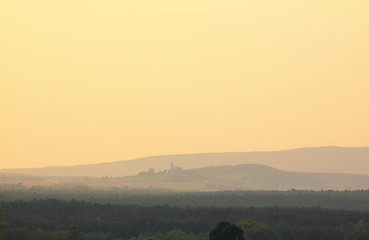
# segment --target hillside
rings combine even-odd
[[[369,174],[369,147],[356,148],[336,147],[318,147],[316,148],[305,148],[281,151],[259,152],[210,153],[173,155],[154,156],[130,160],[105,163],[73,166],[53,167],[26,169],[2,169],[0,172],[35,175],[42,176],[75,176],[98,177],[106,176],[113,177],[117,177],[135,175],[150,168],[160,171],[168,169],[172,162],[177,166],[187,169],[200,168],[214,166],[248,164],[261,164],[288,171],[324,173],[326,172],[335,173],[352,173]]]
[[[213,191],[236,190],[277,190],[300,189],[311,190],[332,189],[336,190],[357,189],[369,189],[369,175],[345,174],[323,173],[301,173],[285,171],[262,165],[254,164],[242,164],[244,165],[210,167],[170,172],[165,171],[156,173],[148,172],[135,176],[120,178],[122,182],[128,187],[142,188],[144,187],[186,190]]]
[[[152,169],[148,171],[137,174],[139,175],[114,178],[110,177],[95,178],[85,177],[40,177],[25,175],[0,174],[0,182],[5,186],[11,184],[18,184],[14,187],[33,186],[53,186],[57,188],[72,186],[81,186],[102,189],[111,189],[115,188],[128,189],[166,189],[183,191],[210,191],[243,190],[287,190],[291,189],[310,190],[346,190],[369,189],[369,175],[348,174],[326,173],[301,173],[285,171],[262,165],[254,164],[244,164],[233,166],[229,165],[223,166],[201,168],[185,170],[174,169],[167,171],[154,172]]]

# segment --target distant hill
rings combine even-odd
[[[208,178],[213,177],[213,181],[208,183],[207,188],[213,187],[217,190],[245,190],[249,189],[256,190],[277,190],[300,189],[310,190],[333,189],[337,190],[358,189],[369,189],[369,175],[348,174],[328,173],[301,173],[284,171],[263,165],[251,164],[242,164],[244,165],[230,166],[226,166],[212,167],[189,170],[198,175]]]
[[[151,170],[137,174],[139,175],[114,178],[110,177],[97,178],[77,177],[37,177],[25,175],[0,174],[0,182],[14,184],[21,182],[23,186],[57,186],[61,187],[70,186],[86,186],[101,189],[121,188],[128,189],[164,189],[194,191],[214,191],[237,190],[287,190],[291,189],[308,190],[346,190],[369,189],[369,175],[346,174],[330,173],[301,173],[285,171],[262,165],[254,164],[244,164],[233,166],[230,165],[183,170],[174,168],[170,171],[166,171],[155,172]],[[20,187],[19,183],[16,187]]]
[[[333,173],[352,173],[369,174],[369,147],[358,148],[344,147],[317,147],[315,148],[304,148],[280,151],[258,152],[211,153],[172,155],[154,156],[130,160],[105,163],[73,166],[36,168],[30,169],[6,169],[0,170],[0,172],[35,175],[42,176],[76,176],[99,177],[106,176],[115,177],[135,175],[150,168],[160,171],[168,169],[171,163],[184,169],[202,168],[212,166],[248,164],[262,164],[288,171],[324,173],[328,172]]]
[[[301,173],[285,171],[262,165],[254,164],[241,164],[243,165],[209,167],[179,171],[153,173],[149,171],[136,176],[120,178],[121,184],[131,188],[143,188],[147,187],[186,190],[213,191],[236,190],[284,190],[293,189],[314,190],[331,189],[338,190],[369,189],[369,175],[322,173]],[[117,182],[113,178],[111,182]]]

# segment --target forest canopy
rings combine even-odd
[[[0,239],[10,240],[12,236],[18,239],[66,239],[78,236],[78,239],[135,239],[139,240],[154,237],[159,240],[174,239],[173,235],[180,235],[184,238],[177,239],[192,239],[196,240],[206,239],[210,230],[220,222],[227,221],[245,230],[246,240],[256,236],[261,236],[265,237],[276,236],[281,239],[289,240],[298,239],[314,239],[337,240],[369,238],[369,212],[325,209],[317,207],[309,208],[264,207],[260,208],[250,207],[246,208],[242,207],[184,207],[162,206],[148,206],[105,204],[71,200],[65,201],[54,199],[47,200],[17,201],[0,202],[0,211],[2,215],[0,235]]]

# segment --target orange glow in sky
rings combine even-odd
[[[160,154],[271,150],[330,145],[345,146],[369,146],[369,0],[317,0],[307,1],[291,0],[231,1],[209,0],[200,1],[146,0],[133,1],[73,0],[54,1],[44,0],[1,0],[0,8],[0,168],[36,167],[55,165],[71,165],[121,160]]]

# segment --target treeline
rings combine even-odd
[[[272,207],[255,208],[233,207],[220,208],[210,207],[139,206],[131,205],[105,204],[71,200],[72,201],[64,201],[53,199],[25,201],[18,200],[14,201],[0,202],[0,212],[2,216],[0,231],[0,239],[51,239],[89,239],[102,240],[125,239],[136,239],[143,240],[151,238],[160,240],[179,239],[190,239],[197,240],[206,239],[208,231],[218,223],[225,220],[236,223],[245,220],[251,219],[272,229],[279,238],[285,240],[306,239],[323,240],[369,239],[369,212],[325,209],[319,208],[294,208]]]
[[[341,209],[363,211],[369,211],[369,190],[345,191],[300,191],[296,190],[280,191],[236,191],[214,192],[178,192],[166,190],[154,189],[139,190],[118,188],[107,190],[101,190],[89,188],[84,186],[62,187],[35,187],[27,188],[19,184],[17,185],[0,185],[0,201],[30,200],[37,199],[45,199],[54,198],[64,200],[69,200],[73,199],[82,201],[95,202],[106,204],[136,205],[145,206],[164,205],[186,207],[206,207],[210,206],[217,207],[269,207],[273,206],[288,207],[318,207],[332,209]]]

